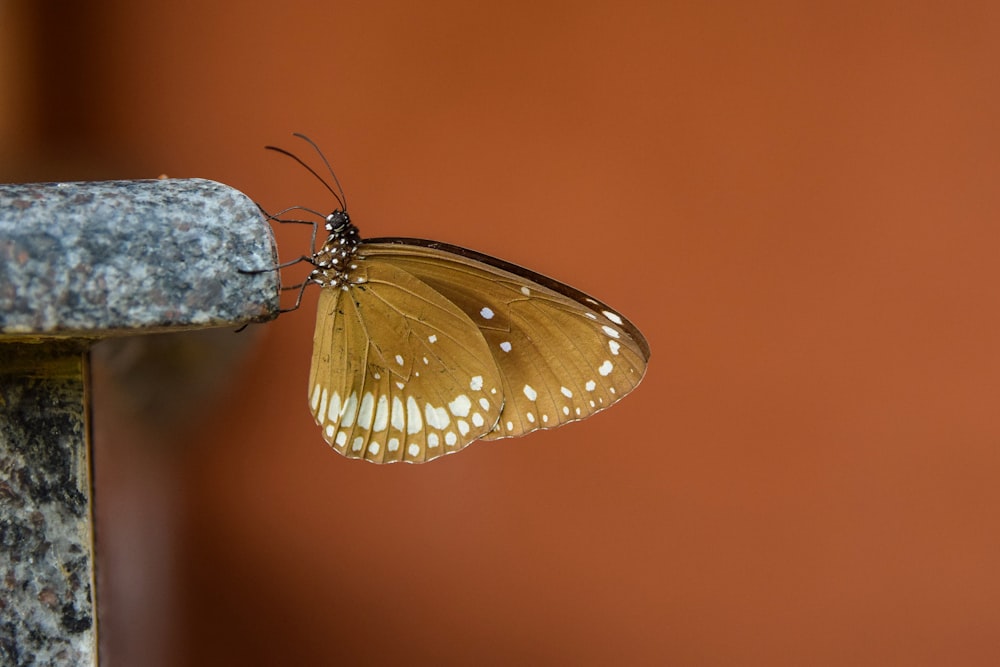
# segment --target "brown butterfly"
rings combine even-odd
[[[327,216],[304,207],[294,206],[269,217],[275,221],[313,224],[314,246],[317,223],[278,217],[292,210],[303,210],[323,218],[328,238],[317,252],[281,266],[304,261],[315,267],[299,288],[296,308],[307,284],[320,285],[309,387],[309,406],[325,440],[340,454],[377,463],[428,461],[464,448],[473,441],[513,437],[583,419],[614,404],[640,384],[651,352],[646,340],[633,324],[606,304],[563,283],[499,259],[446,243],[410,238],[361,239],[348,214],[344,192],[324,155],[307,136],[295,134],[316,149],[337,186],[337,191],[301,159],[283,148],[266,147],[292,157],[325,184],[340,206]]]

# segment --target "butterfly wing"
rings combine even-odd
[[[405,270],[384,261],[358,259],[348,288],[328,287],[320,291],[310,378],[310,407],[326,441],[342,455],[382,463],[397,461],[421,462],[454,452],[493,430],[503,405],[500,374],[475,324],[456,305]]]
[[[419,279],[456,306],[476,325],[501,373],[504,403],[497,426],[484,439],[518,436],[540,428],[550,428],[587,417],[614,404],[638,385],[645,371],[650,352],[647,341],[633,324],[603,303],[563,283],[493,257],[448,244],[416,239],[374,239],[363,242],[357,256],[385,261]]]

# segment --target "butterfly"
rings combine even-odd
[[[313,224],[312,246],[314,250],[319,222],[280,217],[294,210],[321,217],[327,237],[319,250],[278,267],[304,262],[314,267],[304,282],[284,289],[298,289],[297,308],[307,285],[320,285],[308,391],[309,406],[326,442],[344,456],[377,463],[429,461],[460,450],[475,441],[511,437],[580,420],[612,405],[639,385],[651,354],[647,340],[630,321],[606,304],[567,285],[517,265],[456,245],[414,238],[362,238],[347,213],[346,196],[326,157],[312,139],[295,133],[316,151],[337,186],[336,190],[306,162],[289,151],[271,145],[265,148],[290,156],[318,179],[336,199],[339,207],[327,215],[295,205],[267,217],[278,222]]]

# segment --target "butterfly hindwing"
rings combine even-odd
[[[640,383],[649,355],[648,344],[635,326],[604,304],[562,283],[497,259],[456,246],[413,239],[375,240],[362,242],[358,257],[383,260],[411,274],[461,309],[477,327],[500,371],[503,385],[504,406],[495,429],[483,439],[518,436],[540,428],[549,428],[584,418],[615,403]]]
[[[377,462],[426,461],[458,450],[489,433],[496,424],[503,402],[500,374],[477,327],[459,307],[402,268],[378,259],[368,261],[358,258],[351,285],[320,290],[310,383],[310,406],[327,442],[343,455]]]

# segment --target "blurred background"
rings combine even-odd
[[[270,210],[298,204],[328,211],[335,203],[306,172],[263,145],[302,149],[289,133],[303,131],[319,142],[337,169],[362,234],[426,237],[472,247],[557,277],[612,304],[645,331],[654,352],[645,382],[616,408],[583,422],[518,440],[474,444],[461,454],[422,466],[375,466],[342,458],[324,444],[307,408],[306,389],[316,294],[309,291],[301,310],[234,336],[230,331],[136,341],[94,349],[94,415],[102,649],[106,665],[434,664],[993,665],[1000,661],[1000,264],[1000,187],[1000,4],[942,2],[457,2],[203,2],[175,1],[62,3],[0,0],[0,176],[7,181],[204,176],[237,187]],[[309,229],[277,229],[283,260],[305,252]]]

